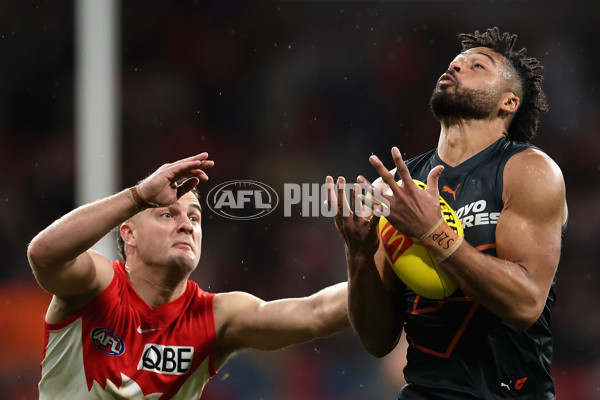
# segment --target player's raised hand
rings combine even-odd
[[[418,238],[439,221],[441,216],[439,201],[438,179],[443,169],[442,165],[434,167],[429,173],[425,190],[420,189],[413,181],[409,171],[397,147],[393,147],[391,153],[396,167],[401,179],[402,184],[398,186],[393,175],[376,155],[372,155],[369,160],[384,182],[390,187],[391,193],[381,195],[389,201],[390,212],[386,219],[400,232]]]
[[[151,207],[167,206],[174,203],[179,198],[197,185],[201,180],[205,181],[209,179],[204,170],[214,166],[214,161],[208,159],[208,153],[204,152],[203,153],[163,165],[137,185],[136,189],[140,196],[142,201]]]
[[[332,176],[326,176],[327,192],[327,200],[329,204],[337,206],[337,211],[334,218],[337,229],[345,244],[347,255],[360,253],[366,256],[373,256],[377,250],[379,243],[379,237],[377,233],[377,225],[379,221],[379,217],[370,213],[368,218],[358,215],[363,213],[354,212],[358,209],[364,211],[364,205],[355,203],[352,208],[346,197],[345,190],[346,181],[344,177],[339,177],[335,185]],[[352,191],[354,202],[356,202],[361,189],[359,184],[355,184]]]

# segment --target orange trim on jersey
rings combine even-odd
[[[488,244],[482,245],[475,247],[476,250],[481,251],[493,248],[496,248],[496,244],[494,243],[492,244]]]
[[[447,303],[456,302],[468,302],[473,300],[467,296],[463,297],[445,298],[439,301],[435,306],[417,309],[418,302],[420,298],[420,295],[417,295],[413,304],[413,309],[411,313],[413,315],[431,312],[437,311],[438,310]]]
[[[479,305],[475,301],[456,333],[445,352],[437,352],[421,345],[416,344],[414,340],[407,335],[407,338],[410,344],[421,351],[427,354],[442,358],[449,358],[458,341],[466,329],[467,326]],[[447,303],[464,302],[471,302],[473,301],[469,296],[444,298],[438,301],[436,305],[429,307],[421,308],[417,308],[420,297],[421,296],[417,294],[413,303],[412,315],[422,314],[437,311]],[[481,251],[489,249],[496,248],[496,243],[486,244],[475,247],[476,250]]]
[[[411,345],[423,352],[440,358],[449,358],[452,352],[458,341],[464,332],[470,320],[478,307],[478,303],[474,303],[464,320],[461,326],[456,333],[450,344],[444,353],[437,352],[420,345],[416,344],[412,338],[408,336],[407,337]]]

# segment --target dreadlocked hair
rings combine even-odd
[[[487,47],[504,56],[511,64],[518,76],[518,80],[522,90],[521,103],[508,130],[508,140],[529,143],[536,133],[538,128],[540,112],[548,112],[548,105],[546,95],[542,88],[543,77],[541,73],[545,67],[536,59],[526,56],[526,47],[518,51],[513,50],[518,35],[505,32],[501,34],[498,28],[493,27],[482,33],[477,30],[473,33],[462,33],[457,35],[461,42],[463,51],[476,47]]]

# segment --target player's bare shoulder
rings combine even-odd
[[[236,324],[256,311],[263,302],[262,300],[248,293],[239,291],[234,291],[230,292],[224,292],[216,294],[213,301],[213,310],[216,328],[218,333],[234,330]]]
[[[517,168],[521,174],[530,175],[537,178],[543,178],[548,179],[552,178],[557,179],[562,182],[563,180],[562,172],[556,162],[547,154],[542,151],[535,148],[530,148],[518,153],[511,157],[506,166],[507,172],[512,168]]]
[[[558,213],[563,216],[562,220],[565,221],[567,213],[565,184],[562,172],[559,166],[549,155],[535,148],[529,148],[511,157],[508,161],[504,170],[503,200],[505,205],[515,201],[526,201],[538,208],[540,212],[547,212]]]

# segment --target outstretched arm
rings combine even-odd
[[[276,350],[292,344],[307,342],[316,338],[328,336],[348,327],[347,306],[347,286],[344,282],[326,288],[308,297],[281,299],[267,302],[245,292],[233,292],[216,294],[214,301],[215,326],[217,333],[217,348],[215,354],[215,364],[218,369],[235,351],[245,348],[264,350]]]
[[[43,288],[59,297],[86,296],[97,294],[106,287],[112,278],[113,272],[109,260],[89,248],[115,227],[137,213],[150,203],[164,205],[174,203],[177,198],[197,184],[200,179],[208,179],[202,169],[211,167],[214,162],[207,160],[207,153],[202,154],[162,166],[158,170],[135,187],[135,193],[128,189],[109,197],[80,207],[63,216],[34,237],[27,250],[27,255],[36,278]],[[178,187],[175,182],[185,178],[192,178]]]

